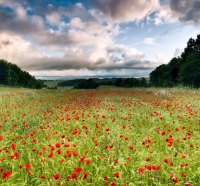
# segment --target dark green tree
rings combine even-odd
[[[117,86],[122,86],[123,87],[125,83],[124,84],[124,79],[122,78],[117,78],[115,84]]]
[[[36,79],[27,72],[21,70],[17,65],[9,63],[5,60],[1,59],[3,60],[0,60],[0,84],[2,84],[12,86],[20,86],[30,88],[42,88],[43,86],[42,82],[37,81]]]
[[[147,87],[148,86],[147,83],[147,79],[143,77],[143,78],[140,79],[139,86],[142,87]]]
[[[6,85],[9,84],[9,77],[10,79],[9,74],[9,64],[4,60],[0,60],[0,84]]]
[[[150,79],[151,85],[158,87],[164,87],[169,86],[169,85],[168,81],[166,81],[167,73],[167,65],[163,64],[163,65],[158,66],[155,70],[150,73]]]
[[[187,57],[184,64],[182,64],[180,71],[180,79],[183,85],[195,88],[199,88],[200,86],[200,51],[196,52],[194,52],[187,56]]]
[[[179,82],[179,75],[181,63],[181,58],[174,58],[167,64],[166,68],[165,77],[165,83],[166,85],[171,87],[176,86]]]
[[[95,89],[100,85],[93,79],[91,78],[87,80],[81,82],[75,86],[74,87],[74,88],[79,89]]]

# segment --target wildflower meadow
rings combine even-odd
[[[103,185],[114,186],[150,186],[165,185],[200,186],[200,114],[200,91],[183,89],[122,89],[118,88],[112,89],[101,88],[96,90],[35,90],[11,88],[0,88],[0,186],[52,186],[56,185],[71,186],[99,186]]]

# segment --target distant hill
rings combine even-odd
[[[32,76],[27,72],[21,70],[17,65],[10,63],[5,60],[1,59],[0,62],[0,84],[5,85],[12,86],[16,86],[30,88],[35,88],[37,89],[42,88],[42,82],[38,81]]]

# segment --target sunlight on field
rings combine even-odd
[[[148,185],[200,185],[200,168],[199,163],[200,151],[199,147],[200,143],[200,117],[199,113],[200,107],[200,90],[174,89],[106,89],[102,88],[98,90],[37,90],[2,88],[0,90],[0,185],[5,186],[16,185],[20,186],[27,185],[40,186],[65,185],[90,185],[94,186],[105,185],[139,185],[143,186]]]

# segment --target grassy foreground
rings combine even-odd
[[[55,185],[84,186],[90,185],[94,186],[109,185],[113,186],[118,185],[125,186],[175,185],[196,186],[200,185],[200,113],[200,90],[158,89],[120,89],[78,90],[41,90],[11,89],[1,87],[0,93],[0,186],[15,186],[51,186]]]

